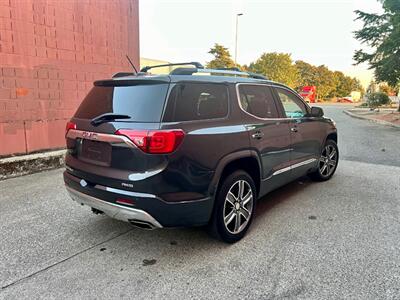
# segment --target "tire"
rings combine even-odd
[[[319,159],[317,168],[314,172],[310,174],[311,179],[318,181],[326,181],[330,179],[334,174],[337,168],[339,160],[339,151],[336,142],[332,140],[328,139],[322,149],[321,155]]]
[[[244,171],[238,170],[226,177],[223,181],[217,193],[213,214],[208,228],[211,235],[227,243],[234,243],[243,238],[251,224],[254,215],[256,204],[256,190],[254,182],[250,175]],[[243,193],[240,195],[240,190]]]

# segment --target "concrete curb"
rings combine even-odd
[[[400,128],[400,125],[395,124],[382,120],[375,119],[366,117],[365,116],[361,116],[351,112],[349,110],[345,110],[342,112],[354,118],[365,120],[367,120],[381,125],[390,126],[396,128]]]
[[[55,151],[52,151],[26,155],[10,157],[0,159],[0,180],[2,180],[10,178],[29,174],[43,171],[62,167],[64,164],[64,157],[67,150],[59,150]]]

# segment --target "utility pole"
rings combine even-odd
[[[234,58],[235,66],[237,65],[237,54],[238,38],[238,21],[239,17],[243,15],[243,13],[238,13],[236,16],[236,25],[235,42],[235,54]]]

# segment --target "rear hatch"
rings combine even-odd
[[[108,182],[108,186],[121,186],[120,181],[128,181],[143,178],[150,172],[159,172],[165,167],[166,161],[165,155],[150,155],[146,146],[148,133],[159,130],[170,81],[169,77],[145,78],[98,81],[85,98],[67,126],[66,136],[68,152],[66,160],[67,169],[75,175],[91,180],[102,181],[101,178],[114,178],[119,182]]]

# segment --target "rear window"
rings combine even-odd
[[[164,117],[164,121],[169,122],[173,122],[197,120],[205,120],[209,119],[222,118],[226,116],[228,112],[228,91],[226,86],[222,84],[188,83],[179,83],[172,88]]]
[[[243,110],[252,115],[261,118],[278,118],[279,116],[277,108],[274,101],[271,89],[269,87],[261,85],[239,85],[240,104]]]
[[[164,104],[169,84],[148,84],[144,85],[120,86],[94,86],[79,107],[75,115],[76,118],[88,119],[92,119],[100,115],[107,113],[111,113],[129,115],[132,119],[128,121],[141,122],[160,122]]]

